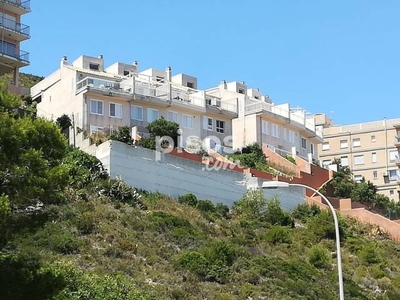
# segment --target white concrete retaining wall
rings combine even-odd
[[[209,199],[215,203],[219,202],[231,206],[237,201],[241,199],[247,188],[254,186],[259,186],[261,182],[257,177],[246,176],[242,173],[229,170],[206,170],[204,164],[192,161],[167,154],[161,154],[161,159],[156,160],[155,151],[138,147],[136,148],[117,141],[108,141],[98,146],[95,154],[100,159],[112,178],[119,176],[127,183],[137,188],[153,192],[159,192],[170,196],[175,197],[188,193],[193,193],[200,199]],[[274,195],[278,196],[285,210],[290,210],[298,204],[304,202],[305,192],[304,188],[292,188],[281,190],[265,190],[264,193],[268,198]]]

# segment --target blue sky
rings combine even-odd
[[[31,65],[21,71],[45,76],[57,69],[62,56],[67,55],[70,62],[82,54],[95,56],[104,55],[106,66],[118,61],[130,63],[137,59],[141,71],[151,67],[163,70],[170,65],[174,74],[181,73],[197,76],[200,89],[217,86],[221,80],[234,81],[245,81],[248,87],[260,88],[262,93],[270,96],[274,103],[290,103],[292,107],[302,107],[313,113],[324,113],[333,118],[334,124],[348,124],[400,117],[399,101],[400,97],[400,0],[340,0],[332,1],[310,0],[192,0],[121,0],[107,1],[81,0],[55,1],[31,0],[32,12],[22,18],[22,22],[31,26],[31,40],[23,43],[21,48],[30,52]]]

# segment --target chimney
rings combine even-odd
[[[61,68],[63,65],[67,65],[68,63],[67,56],[63,56],[61,62]]]
[[[223,89],[227,89],[227,85],[225,80],[221,80],[221,84],[223,88]]]
[[[166,70],[166,77],[167,81],[171,81],[172,76],[171,75],[171,67],[167,67]]]
[[[103,59],[103,55],[99,55],[98,59],[99,57],[99,59]]]
[[[138,62],[136,61],[137,60],[133,61],[132,65],[136,67],[138,66]]]

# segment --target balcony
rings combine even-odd
[[[310,138],[317,138],[321,142],[323,138],[322,130],[316,130],[314,119],[311,117],[307,117],[305,111],[301,110],[292,110],[286,105],[275,105],[265,102],[249,98],[245,100],[247,100],[246,111],[246,115],[250,114],[259,113],[264,113],[269,114],[275,119],[280,119],[284,127],[289,126],[285,124],[290,124],[301,132],[306,135]]]
[[[400,149],[400,137],[395,137],[394,145],[399,149]]]
[[[18,15],[22,15],[30,12],[31,11],[30,6],[30,0],[3,0],[0,2],[3,2],[3,9]]]
[[[6,35],[10,38],[19,42],[30,38],[30,27],[27,25],[20,23],[14,21],[14,20],[3,17],[4,18],[0,18],[0,33],[4,33],[4,35]]]
[[[225,111],[237,115],[237,100],[236,98],[228,100],[223,100],[223,101],[219,98],[207,95],[206,96],[206,102],[207,106],[212,108],[213,107],[217,108],[220,111]]]
[[[175,104],[182,107],[188,107],[192,109],[198,109],[205,110],[205,100],[204,93],[199,91],[186,89],[177,87],[168,82],[155,82],[136,80],[131,78],[120,81],[105,80],[92,77],[87,77],[77,83],[76,88],[76,92],[79,93],[85,89],[111,96],[120,96],[126,98],[161,103],[165,103],[167,106],[171,106]]]
[[[29,64],[29,53],[25,51],[21,50],[19,50],[19,51],[14,48],[3,47],[1,48],[0,46],[0,63],[7,68],[11,70],[15,68],[15,67],[19,68],[21,67],[28,66]]]
[[[400,169],[400,158],[396,156],[395,160],[393,161],[390,162],[394,162]]]

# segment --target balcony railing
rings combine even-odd
[[[223,100],[223,101],[219,98],[207,95],[206,96],[206,103],[207,105],[219,108],[222,110],[228,111],[237,114],[237,99]]]
[[[21,50],[17,51],[14,49],[9,49],[6,47],[2,47],[5,49],[1,49],[0,47],[0,53],[17,59],[24,62],[29,63],[29,53],[25,51]]]
[[[25,35],[28,36],[30,35],[30,27],[27,25],[14,21],[14,20],[3,17],[4,18],[0,18],[0,26],[7,28],[14,31]]]
[[[253,113],[257,112],[264,111],[272,112],[272,104],[271,104],[264,102],[260,102],[253,103],[246,105],[246,113]]]
[[[205,101],[204,94],[200,92],[192,91],[185,89],[179,89],[175,87],[171,88],[170,83],[161,82],[153,83],[145,81],[135,81],[134,83],[126,81],[120,82],[100,79],[89,77],[87,77],[78,82],[76,87],[77,91],[86,87],[129,95],[138,95],[148,97],[152,97],[166,101],[170,101],[173,103],[178,103],[184,105],[190,105],[198,107],[205,107]]]
[[[108,89],[119,90],[120,88],[119,83],[117,82],[102,80],[94,78],[86,77],[86,78],[77,83],[77,90],[87,86],[101,89]]]
[[[3,0],[4,2],[9,3],[16,6],[22,7],[22,8],[30,10],[30,0],[23,1],[19,0]]]

